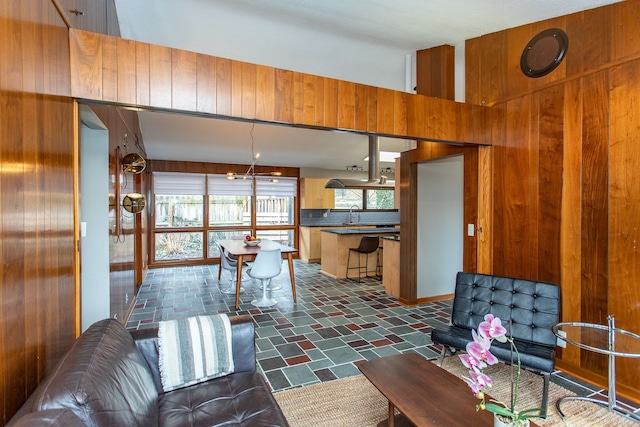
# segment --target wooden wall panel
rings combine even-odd
[[[275,95],[274,120],[277,122],[293,122],[294,115],[293,112],[293,71],[275,69],[275,85],[276,87],[274,97]],[[324,109],[321,101],[318,107]],[[321,112],[322,116],[324,116],[324,111]]]
[[[275,102],[275,70],[273,67],[259,66],[257,68],[256,91],[256,118],[267,121],[274,121],[275,114],[275,110],[274,106]]]
[[[231,116],[232,88],[231,84],[232,80],[231,60],[216,58],[216,113],[220,115],[227,116]]]
[[[640,45],[637,40],[638,28],[640,24],[637,18],[640,16],[640,2],[636,1],[622,1],[612,5],[611,18],[612,22],[610,26],[612,32],[611,39],[612,46],[611,51],[611,59],[615,61],[640,53]]]
[[[505,131],[505,137],[502,145],[494,145],[494,189],[493,274],[517,277],[533,277],[532,270],[537,272],[537,267],[529,262],[531,255],[531,239],[529,217],[529,210],[531,194],[529,184],[530,175],[528,147],[530,143],[530,120],[531,96],[508,102],[506,108],[506,120],[508,125]]]
[[[584,87],[589,96],[584,98],[583,105],[582,200],[582,260],[581,319],[586,322],[606,324],[607,309],[608,241],[608,150],[609,146],[608,135],[609,130],[608,119],[609,108],[608,103],[608,87],[607,72],[600,72],[584,79]],[[595,372],[605,372],[606,358],[591,352],[583,352],[583,366]]]
[[[448,45],[445,45],[417,51],[416,56],[416,80],[417,84],[416,89],[418,94],[433,97],[452,100],[455,99],[454,89],[455,83],[454,69],[455,53],[455,47]]]
[[[560,229],[561,221],[563,156],[564,106],[564,85],[557,85],[539,93],[539,114],[537,118],[538,150],[539,155],[537,177],[538,175],[538,212],[537,221],[538,271],[536,277],[540,280],[556,283],[560,283]]]
[[[70,81],[68,30],[52,3],[35,0],[0,1],[0,195],[0,234],[0,260],[3,270],[0,280],[0,412],[0,425],[5,425],[38,384],[73,343],[77,333],[76,252],[74,226],[74,102],[68,97],[71,92]]]
[[[197,71],[197,55],[194,53],[171,48],[171,89],[172,109],[177,110],[197,111],[197,85],[196,81]],[[135,62],[135,58],[131,58],[129,62]]]
[[[371,87],[354,83],[220,58],[208,57],[200,54],[72,30],[71,61],[74,84],[73,95],[78,98],[121,105],[178,110],[202,114],[314,127],[376,133],[413,139],[436,140],[474,143],[473,136],[484,132],[465,128],[476,126],[472,106],[451,101],[380,88]],[[422,109],[414,107],[428,104],[431,118],[429,124],[419,115]],[[215,108],[212,99],[214,88],[216,93]],[[118,86],[118,94],[114,93],[113,84]],[[215,62],[216,74],[212,73]]]
[[[640,107],[637,102],[640,91],[640,60],[635,60],[626,64],[612,69],[610,75],[610,120],[611,124],[609,170],[610,188],[609,221],[608,312],[616,316],[616,327],[637,332],[640,324],[640,312],[637,308],[637,304],[629,303],[640,301],[640,288],[635,284],[640,276],[640,198],[637,193],[640,188],[640,149],[640,134],[637,129],[640,118]],[[640,376],[640,365],[634,359],[618,358],[616,369],[617,376],[626,384],[635,384]]]
[[[338,81],[338,128],[343,129],[355,129],[355,83],[343,81]]]
[[[569,76],[575,75],[587,70],[593,69],[609,63],[611,58],[611,22],[610,15],[612,10],[609,6],[604,8],[597,8],[569,16],[566,21],[566,31],[569,36],[569,48],[566,59],[566,74]]]
[[[580,319],[581,301],[581,252],[581,219],[582,215],[581,204],[582,124],[582,110],[583,96],[582,83],[579,79],[565,84],[565,92],[563,154],[563,162],[561,226],[561,247],[560,258],[561,264],[560,281],[563,295],[572,295],[561,299],[561,319]],[[573,345],[561,350],[562,360],[579,366],[580,350]]]
[[[243,63],[241,64],[242,72],[240,90],[242,102],[241,109],[241,113],[240,117],[251,119],[256,117],[257,81],[257,66],[253,64]],[[237,76],[235,73],[233,79],[235,81]]]
[[[163,108],[171,108],[172,104],[171,94],[170,90],[171,86],[172,70],[171,72],[172,65],[171,48],[154,45],[150,45],[149,54],[149,100],[151,105]]]
[[[150,46],[145,43],[136,43],[135,48],[135,60],[136,64],[135,75],[136,79],[135,83],[136,89],[136,100],[135,104],[144,105],[150,105]]]

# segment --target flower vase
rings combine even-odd
[[[494,414],[494,427],[529,427],[530,423],[528,419],[519,422],[513,423],[509,420],[504,420],[500,417],[498,415]]]

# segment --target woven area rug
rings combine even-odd
[[[370,427],[387,418],[388,402],[377,389],[362,375],[350,377],[278,392],[274,396],[292,427]],[[636,423],[623,417],[610,413],[604,408],[588,402],[570,401],[563,403],[562,408],[567,418],[563,422],[555,409],[555,401],[559,398],[573,393],[555,384],[550,383],[548,415],[547,420],[533,419],[539,426],[623,426],[638,427]],[[539,407],[542,388],[542,377],[522,370],[520,392],[518,403],[519,408]],[[494,384],[491,394],[497,400],[506,401],[510,399],[509,385],[510,381],[510,368],[501,364],[488,368]],[[466,375],[467,371],[456,356],[445,359],[443,367],[457,376]],[[462,420],[460,426],[473,425],[469,420]]]

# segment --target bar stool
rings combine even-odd
[[[358,248],[349,248],[346,274],[346,278],[352,280],[356,280],[349,277],[349,270],[358,269],[358,281],[360,284],[362,277],[362,273],[361,256],[364,254],[366,260],[364,268],[364,277],[378,277],[376,276],[368,276],[368,262],[369,254],[376,252],[376,271],[378,266],[377,252],[379,245],[379,236],[363,236],[361,240]],[[350,267],[350,257],[352,252],[356,252],[358,255],[358,267]]]

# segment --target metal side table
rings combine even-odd
[[[565,417],[560,407],[563,402],[569,400],[582,400],[592,402],[607,407],[610,412],[615,411],[620,414],[640,422],[640,416],[617,405],[616,394],[616,381],[615,360],[616,356],[635,358],[640,358],[640,335],[616,328],[613,316],[608,316],[608,325],[573,322],[565,322],[554,325],[552,329],[555,335],[559,338],[582,349],[608,355],[608,402],[588,397],[576,396],[567,396],[560,399],[556,402],[556,408],[564,421]]]

